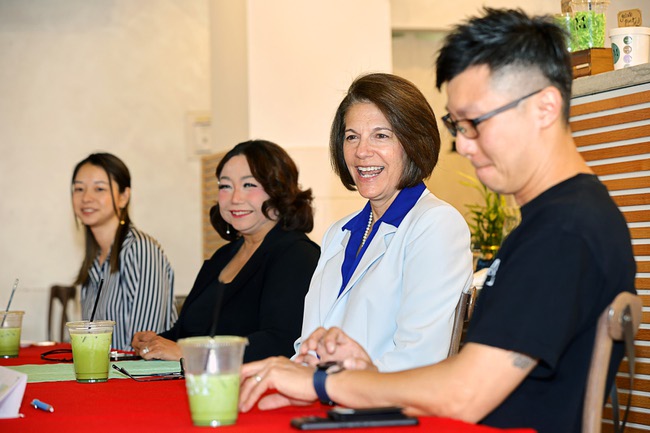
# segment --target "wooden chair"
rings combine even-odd
[[[175,305],[178,315],[181,311],[185,301],[187,297],[187,295],[175,295],[174,300]]]
[[[451,356],[459,352],[462,337],[466,326],[468,324],[474,309],[474,304],[477,292],[476,287],[471,286],[461,294],[461,295],[455,311],[453,328],[450,346],[448,356]]]
[[[588,377],[583,410],[583,433],[601,433],[601,428],[603,407],[606,399],[605,388],[613,341],[626,341],[626,345],[631,381],[634,375],[634,337],[640,324],[642,313],[642,303],[640,297],[631,293],[625,292],[618,295],[600,316],[598,323],[591,363]],[[618,408],[615,409],[615,420],[618,420]]]
[[[67,286],[55,285],[50,288],[49,310],[48,319],[48,340],[53,340],[52,327],[52,320],[54,303],[58,300],[61,304],[62,308],[61,315],[61,320],[59,325],[60,333],[57,341],[64,341],[65,332],[65,325],[68,320],[68,315],[67,310],[69,301],[74,300],[76,296],[76,286]]]

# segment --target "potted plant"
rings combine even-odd
[[[472,249],[479,251],[479,260],[484,265],[489,265],[498,251],[503,239],[516,225],[518,221],[518,209],[508,206],[504,196],[490,190],[477,179],[462,173],[458,173],[468,180],[460,182],[464,185],[475,189],[481,194],[482,202],[467,205],[469,212],[469,226],[472,238]]]

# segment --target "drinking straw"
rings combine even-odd
[[[6,308],[5,314],[3,317],[2,322],[0,325],[0,327],[4,327],[4,325],[6,318],[7,314],[9,311],[11,303],[19,282],[19,278],[16,278],[14,282],[10,297]]]
[[[213,314],[212,324],[209,335],[212,339],[217,331],[216,330],[221,309],[222,302],[225,289],[224,284],[219,281],[217,288],[217,297],[215,303]]]
[[[103,277],[100,281],[99,286],[94,305],[90,319],[90,322],[93,322],[95,315],[96,310],[98,305],[98,303],[103,285],[104,280]]]

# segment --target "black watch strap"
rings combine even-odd
[[[325,383],[328,375],[338,373],[344,369],[342,363],[331,361],[319,364],[318,365],[313,377],[313,385],[318,398],[322,404],[332,406],[336,404],[331,400],[326,391]]]
[[[313,385],[319,400],[323,404],[331,406],[335,404],[329,397],[326,391],[325,384],[328,375],[326,370],[317,368],[314,373],[313,380]]]

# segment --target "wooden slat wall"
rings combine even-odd
[[[629,226],[637,265],[636,287],[643,300],[643,318],[641,328],[636,337],[636,353],[637,359],[634,386],[634,394],[631,401],[632,408],[628,420],[627,432],[632,433],[650,432],[650,107],[650,91],[647,84],[624,90],[602,93],[593,97],[576,98],[572,101],[571,116],[571,126],[578,149],[588,163],[605,184],[622,212]],[[629,390],[627,357],[621,366],[617,379],[622,404],[628,401]],[[603,413],[603,433],[613,432],[612,409],[608,403]]]
[[[202,220],[203,242],[203,255],[204,259],[209,259],[218,248],[226,243],[224,239],[220,237],[210,223],[209,212],[210,208],[217,202],[218,184],[215,173],[216,168],[224,153],[219,153],[208,155],[201,157],[201,174],[202,196]]]

